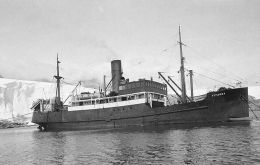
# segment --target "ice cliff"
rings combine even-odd
[[[18,118],[26,120],[30,120],[32,110],[30,109],[32,105],[33,101],[35,101],[40,98],[44,98],[45,99],[50,98],[55,96],[56,90],[56,84],[52,83],[32,81],[17,80],[11,79],[0,78],[0,121],[1,119],[5,119],[12,120]],[[61,85],[61,97],[62,97],[64,101],[71,93],[71,92],[75,87],[76,86],[70,85]],[[77,92],[86,91],[93,92],[94,90],[95,89],[87,88],[82,88]],[[29,115],[24,116],[22,115],[27,114]]]

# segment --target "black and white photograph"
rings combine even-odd
[[[0,164],[9,165],[157,165],[260,165],[260,0],[254,0],[0,0]]]

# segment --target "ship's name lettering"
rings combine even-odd
[[[223,92],[221,93],[212,94],[212,97],[222,96],[226,94]]]

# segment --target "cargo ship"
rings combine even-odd
[[[192,79],[193,72],[189,70],[190,74],[191,95],[189,97],[186,92],[185,76],[184,59],[182,49],[181,33],[179,27],[179,39],[181,66],[180,65],[181,82],[180,86],[172,79],[167,80],[161,72],[158,73],[165,83],[158,82],[151,80],[141,79],[131,82],[123,77],[121,62],[120,60],[112,60],[111,67],[112,78],[108,85],[111,84],[111,92],[107,91],[107,87],[105,84],[102,92],[94,93],[85,92],[71,96],[70,104],[66,105],[61,101],[60,92],[60,83],[61,77],[59,73],[59,64],[60,62],[57,56],[57,74],[55,77],[57,81],[56,97],[53,99],[39,99],[33,103],[32,109],[33,111],[32,122],[38,124],[40,130],[62,130],[93,129],[116,128],[138,126],[150,126],[178,124],[228,122],[229,121],[245,119],[249,117],[248,94],[248,87],[238,88],[225,88],[223,87],[216,91],[209,92],[204,95],[194,97]],[[168,95],[168,88],[174,91],[177,98],[175,102],[170,102]]]

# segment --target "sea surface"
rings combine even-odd
[[[0,164],[10,164],[14,165],[29,164],[37,164],[60,165],[65,164],[69,165],[74,164],[95,164],[97,165],[106,164],[196,164],[200,165],[207,164],[246,164],[250,165],[255,164],[260,164],[260,121],[252,121],[249,123],[229,124],[219,124],[208,126],[176,126],[141,128],[106,130],[95,130],[51,132],[44,132],[38,131],[36,127],[30,127],[7,129],[0,129]]]

